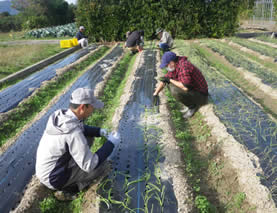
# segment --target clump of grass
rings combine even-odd
[[[15,45],[11,46],[5,45],[0,45],[0,79],[1,79],[20,70],[40,61],[46,58],[56,54],[64,50],[59,47],[59,45],[53,44],[40,44],[38,45]]]
[[[58,77],[56,81],[50,83],[44,87],[39,90],[36,95],[32,96],[29,100],[22,104],[17,107],[13,112],[9,114],[9,118],[2,122],[0,128],[0,147],[10,138],[17,134],[22,128],[26,124],[49,103],[59,92],[72,82],[75,81],[78,76],[84,72],[84,69],[90,65],[106,53],[109,48],[107,47],[102,47],[92,55],[69,71]]]
[[[51,196],[46,198],[42,201],[40,202],[39,207],[41,212],[44,213],[63,213],[65,212],[78,213],[81,206],[83,202],[84,193],[82,192],[80,192],[78,198],[73,201],[69,204],[66,202],[59,202],[52,194]]]

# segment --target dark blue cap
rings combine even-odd
[[[168,51],[167,53],[166,51],[162,57],[160,68],[162,69],[166,67],[170,62],[170,61],[174,61],[176,58],[177,57],[175,53]]]

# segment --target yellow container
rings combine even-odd
[[[78,42],[77,38],[73,38],[72,41],[72,45],[74,46],[78,46],[79,45]]]
[[[78,46],[78,42],[77,38],[72,38],[74,39],[65,40],[61,40],[60,43],[60,47],[63,48],[70,48],[76,46]]]
[[[63,48],[71,48],[73,46],[71,40],[61,40],[60,43],[60,47]]]

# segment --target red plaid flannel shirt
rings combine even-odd
[[[203,94],[204,95],[208,95],[208,86],[206,81],[204,77],[197,67],[195,67],[192,63],[187,60],[187,57],[178,57],[178,60],[176,64],[176,68],[174,72],[169,72],[164,76],[169,78],[184,83],[182,84],[190,90],[195,90]]]

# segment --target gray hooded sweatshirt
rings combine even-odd
[[[85,136],[100,137],[100,128],[85,126],[70,109],[67,110],[59,110],[53,113],[50,117],[43,135],[37,150],[36,167],[36,175],[40,181],[50,189],[61,189],[68,181],[71,175],[72,167],[77,165],[84,171],[88,173],[95,169],[99,164],[102,161],[113,151],[114,146],[111,142],[107,141],[103,158],[103,150],[98,153],[93,154],[90,150]]]

